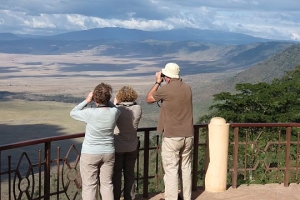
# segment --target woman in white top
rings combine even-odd
[[[116,125],[116,121],[120,114],[120,111],[110,101],[112,90],[111,86],[103,83],[102,83],[95,87],[94,91],[89,93],[84,101],[74,107],[69,115],[75,119],[86,123],[86,127],[84,140],[82,146],[80,161],[80,170],[82,181],[82,200],[97,200],[97,193],[98,181],[100,178],[100,188],[101,196],[106,200],[114,200],[112,179],[115,156],[115,149],[114,144],[113,131]],[[95,108],[86,107],[90,102],[94,101],[97,107]]]

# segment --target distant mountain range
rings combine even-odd
[[[250,66],[261,61],[293,44],[292,42],[277,41],[273,41],[241,34],[217,31],[189,29],[181,29],[166,31],[157,31],[153,32],[130,29],[116,28],[101,28],[88,30],[72,32],[51,36],[17,35],[9,33],[0,33],[0,53],[25,54],[48,55],[55,55],[80,52],[85,51],[92,51],[94,55],[121,57],[131,58],[135,57],[142,58],[159,57],[162,64],[170,60],[177,62],[185,67],[183,75],[214,72],[232,71],[246,69]],[[175,60],[178,55],[185,57],[193,57],[193,61],[189,61]]]
[[[121,57],[130,59],[133,58],[139,58],[147,60],[154,60],[157,66],[163,66],[166,62],[173,61],[178,63],[182,69],[182,75],[194,75],[205,73],[221,72],[230,74],[230,78],[222,80],[217,80],[203,91],[197,91],[197,99],[202,102],[211,100],[212,95],[224,91],[233,91],[236,83],[246,82],[250,83],[265,82],[269,82],[276,78],[281,77],[285,71],[291,70],[300,64],[300,44],[292,41],[277,41],[253,37],[248,35],[226,32],[205,30],[185,29],[181,29],[166,31],[157,31],[153,32],[129,29],[115,28],[103,28],[72,32],[51,36],[19,35],[8,33],[0,33],[0,53],[19,54],[54,55],[73,53],[87,53],[96,56],[110,56],[116,58]],[[72,63],[68,63],[70,69],[75,67],[82,71],[87,70],[91,71],[100,69],[102,67],[95,64],[89,68],[89,63],[78,64],[74,67]],[[123,69],[122,64],[118,64],[118,69]],[[137,74],[140,75],[153,75],[153,71],[151,74]],[[27,65],[34,65],[34,61]],[[40,60],[39,65],[44,63]],[[199,77],[194,76],[196,80]],[[197,80],[194,84],[198,84]]]
[[[79,31],[70,32],[62,34],[50,36],[21,35],[17,35],[9,33],[0,33],[0,41],[14,40],[35,39],[39,40],[66,41],[85,41],[90,40],[111,41],[124,41],[137,42],[146,40],[169,41],[189,41],[202,42],[216,44],[229,44],[233,45],[242,44],[247,44],[257,42],[267,42],[272,40],[265,39],[243,34],[229,32],[208,30],[202,30],[186,28],[184,29],[176,29],[164,31],[145,31],[133,29],[115,28],[97,28],[94,29]]]
[[[142,58],[158,57],[162,58],[158,62],[164,63],[170,60],[177,62],[184,68],[183,75],[197,74],[201,73],[239,71],[247,70],[256,64],[261,62],[295,44],[295,42],[279,41],[274,41],[242,34],[218,31],[189,29],[178,29],[166,31],[144,31],[131,29],[115,28],[99,28],[88,30],[71,32],[52,36],[18,35],[10,33],[0,33],[0,53],[27,54],[54,55],[87,51],[92,51],[94,55],[121,57],[137,57]],[[251,72],[256,73],[255,77],[244,77],[243,80],[264,80],[257,78],[262,75],[257,71],[255,67]],[[186,60],[175,60],[179,55],[182,57],[193,57],[193,59]]]

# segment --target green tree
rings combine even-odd
[[[228,92],[224,92],[214,95],[213,104],[209,108],[211,113],[200,118],[198,123],[208,122],[212,117],[216,116],[223,117],[227,122],[246,123],[262,123],[295,122],[300,122],[300,65],[293,70],[288,72],[287,72],[285,76],[280,79],[274,79],[272,83],[261,82],[256,84],[244,83],[237,84],[235,88],[236,92],[232,94]]]

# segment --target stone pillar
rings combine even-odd
[[[229,126],[223,118],[219,117],[212,118],[208,127],[208,160],[206,160],[207,168],[205,179],[205,191],[212,192],[222,192],[226,190],[227,184],[227,171],[228,155],[229,133]]]

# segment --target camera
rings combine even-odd
[[[161,78],[165,77],[165,76],[162,72],[161,74]],[[160,81],[163,82],[165,80],[163,79]]]

